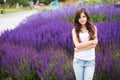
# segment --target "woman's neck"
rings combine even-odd
[[[84,33],[84,32],[88,32],[88,31],[86,26],[82,26],[81,28],[81,32]]]

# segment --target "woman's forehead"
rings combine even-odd
[[[80,14],[78,15],[82,16],[85,16],[85,13],[83,12]]]

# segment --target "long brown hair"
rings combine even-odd
[[[80,17],[81,13],[84,13],[87,18],[86,27],[90,36],[90,40],[93,40],[95,38],[94,33],[95,35],[95,30],[94,25],[93,25],[89,14],[86,8],[80,8],[82,9],[78,9],[75,11],[74,18],[74,25],[77,36],[77,37],[80,43],[79,33],[81,30],[82,26],[79,22],[78,20]]]

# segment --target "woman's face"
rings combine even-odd
[[[82,12],[79,19],[78,20],[81,25],[85,25],[87,21],[87,19],[86,15]]]

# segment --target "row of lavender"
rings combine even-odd
[[[29,73],[29,74],[33,71],[35,71],[39,73],[38,76],[40,76],[40,78],[44,76],[45,79],[49,79],[51,75],[51,74],[48,75],[48,73],[44,73],[44,69],[45,71],[47,70],[51,70],[50,67],[53,62],[54,69],[58,68],[58,70],[54,70],[57,72],[53,74],[55,75],[56,74],[60,75],[61,74],[65,75],[63,70],[61,73],[59,73],[60,68],[62,71],[63,69],[63,65],[65,65],[66,66],[65,71],[70,69],[71,73],[69,72],[71,74],[66,73],[67,76],[68,74],[70,79],[74,77],[70,75],[74,75],[72,71],[72,66],[71,68],[72,62],[72,58],[69,58],[67,50],[71,47],[69,46],[70,47],[61,46],[61,43],[56,43],[58,47],[54,47],[54,43],[55,44],[53,40],[53,44],[52,44],[48,46],[47,44],[44,48],[43,46],[42,49],[40,52],[36,52],[36,50],[32,48],[25,47],[21,45],[15,45],[15,43],[11,41],[11,43],[10,44],[6,43],[2,44],[1,49],[0,47],[1,53],[1,67],[9,71],[13,74],[17,76],[20,76],[26,74],[24,73]],[[119,77],[119,70],[120,72],[119,63],[119,52],[120,46],[119,47],[120,34],[119,36],[120,27],[117,25],[120,25],[120,21],[116,21],[112,22],[96,24],[99,32],[98,37],[99,35],[99,43],[97,47],[96,56],[97,57],[96,59],[97,63],[96,74],[102,74],[106,75],[106,73],[108,77],[112,79],[114,78],[118,79]],[[66,40],[63,44],[64,45],[70,44],[72,43],[71,34],[65,34],[71,37],[67,38],[70,39],[71,43],[68,43],[70,42]],[[55,36],[51,38],[53,39],[56,41],[56,38]],[[62,42],[66,37],[62,39],[60,39]],[[45,78],[45,76],[46,74],[49,77]],[[49,39],[47,40],[51,39],[46,37],[46,40]],[[48,33],[51,34],[51,35],[56,33]],[[60,36],[64,37],[65,36],[59,35]],[[73,46],[71,46],[72,51]],[[112,24],[112,26],[110,25],[107,24]],[[57,78],[60,77],[59,75]],[[47,41],[46,45],[47,43],[49,44]],[[50,48],[51,46],[52,48],[52,49]],[[104,30],[107,29],[109,30]],[[70,31],[65,31],[68,32]],[[41,73],[38,72],[40,71]],[[59,39],[57,39],[58,41]],[[51,71],[47,71],[49,72]],[[53,52],[50,52],[51,51]],[[63,52],[60,52],[61,51]],[[42,75],[43,74],[45,75]]]
[[[22,22],[16,29],[9,31],[4,32],[0,38],[2,43],[1,45],[0,43],[0,67],[6,71],[8,73],[15,78],[19,78],[23,79],[26,76],[31,76],[31,80],[43,79],[48,80],[75,80],[75,79],[72,67],[73,51],[73,44],[72,37],[71,33],[73,26],[71,23],[67,22],[66,21],[67,18],[73,16],[74,11],[79,7],[73,7],[69,6],[69,7],[60,8],[60,9],[54,11],[48,12],[44,12],[44,14],[40,13],[28,18],[27,21]],[[97,23],[94,24],[97,26],[98,30],[98,35],[99,43],[96,49],[96,70],[95,75],[96,80],[114,80],[112,79],[118,80],[120,76],[119,71],[120,73],[120,67],[119,69],[120,61],[119,56],[120,50],[119,52],[120,46],[119,47],[120,41],[120,34],[119,36],[120,30],[120,23],[119,19],[114,21]],[[108,6],[104,5],[94,6],[88,6],[84,5],[84,7],[88,8],[89,12],[90,11],[91,15],[97,14],[101,15],[106,14],[110,18],[112,14],[112,16],[120,15],[120,10],[112,5]],[[110,11],[114,11],[111,14]],[[110,15],[107,14],[109,13]],[[29,75],[24,75],[27,74]]]
[[[21,44],[29,46],[32,46],[37,49],[36,50],[40,51],[41,48],[45,46],[51,44],[51,43],[56,45],[57,47],[56,43],[59,44],[57,43],[61,44],[61,46],[67,47],[71,45],[72,47],[73,45],[74,44],[67,44],[67,43],[63,45],[64,42],[61,42],[61,40],[65,41],[67,40],[71,43],[71,36],[69,39],[68,36],[66,34],[72,35],[71,34],[72,26],[74,26],[66,22],[68,18],[73,16],[75,10],[79,7],[75,7],[69,6],[70,7],[66,7],[58,9],[54,11],[49,12],[45,12],[42,14],[35,15],[29,18],[28,19],[27,21],[23,21],[17,28],[12,31],[6,31],[2,36],[3,41],[6,42],[11,42],[17,44]],[[91,15],[99,14],[100,15],[105,15],[105,14],[109,17],[114,16],[120,15],[120,9],[115,7],[116,6],[110,5],[110,6],[102,4],[103,5],[96,6],[89,6],[85,5],[79,6],[82,7],[86,7],[89,11]],[[65,37],[60,36],[60,35],[64,35]],[[53,33],[52,35],[49,33]],[[52,38],[55,37],[56,39]],[[72,48],[68,49],[71,50],[71,49]],[[106,14],[111,14],[109,15]],[[22,35],[21,33],[22,31]],[[114,37],[113,39],[115,39]],[[48,38],[50,39],[47,39]],[[62,39],[63,38],[65,39]]]
[[[99,77],[100,79],[101,80],[119,80],[120,74],[119,75],[120,71],[120,67],[119,69],[120,61],[120,34],[119,36],[120,30],[120,19],[119,21],[115,20],[117,21],[106,22],[102,22],[98,24],[96,24],[98,31],[98,38],[99,42],[96,49],[96,75],[100,75],[96,77]],[[102,77],[100,76],[101,74],[102,76]]]
[[[67,51],[62,48],[53,49],[55,48],[53,47],[46,49],[45,49],[40,52],[35,52],[37,51],[32,48],[30,48],[23,46],[17,45],[13,45],[4,43],[0,48],[1,53],[0,54],[1,57],[0,62],[1,68],[5,70],[9,75],[10,76],[12,76],[13,80],[15,79],[22,80],[74,80],[73,69],[72,71],[72,66],[71,61],[72,63],[72,58],[71,58],[65,54],[67,54]],[[24,77],[28,76],[27,77],[27,78]]]

